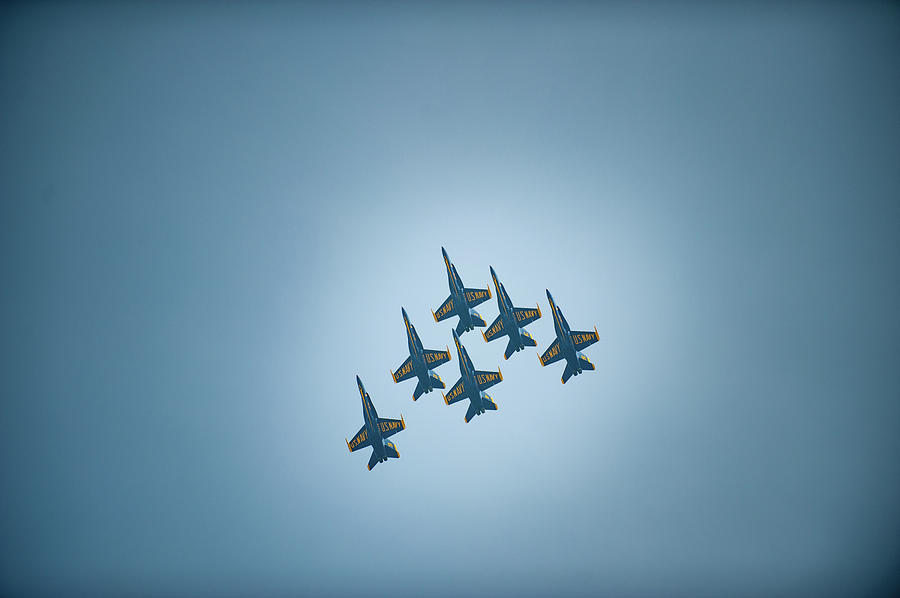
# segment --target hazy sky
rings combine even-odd
[[[7,595],[590,595],[641,596],[878,595],[896,588],[900,533],[900,9],[886,5],[681,5],[345,5],[331,9],[269,5],[47,4],[0,9],[0,245],[3,357],[0,381],[0,593]],[[486,345],[477,331],[461,337],[477,368],[503,368],[504,381],[490,391],[500,408],[464,424],[465,403],[446,407],[437,392],[412,403],[413,381],[395,385],[388,376],[408,355],[400,308],[405,306],[427,348],[444,348],[455,320],[434,324],[430,313],[449,295],[439,248],[446,247],[467,286],[486,286],[493,264],[517,306],[540,304],[545,316],[529,328],[540,346],[503,362],[503,341]],[[554,340],[545,289],[550,288],[574,329],[598,329],[602,340],[586,351],[598,369],[560,385],[561,363],[541,369],[535,356]],[[356,375],[360,374],[381,417],[404,417],[408,428],[393,438],[402,456],[367,472],[368,450],[350,455],[344,442],[363,424]],[[460,375],[455,358],[437,371],[450,386]],[[489,323],[498,313],[494,298],[477,309]]]

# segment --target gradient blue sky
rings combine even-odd
[[[409,6],[90,4],[7,6],[0,11],[0,259],[3,275],[3,366],[0,429],[0,593],[7,595],[513,595],[720,596],[881,594],[895,588],[900,557],[900,69],[900,10],[888,5],[631,6],[623,4]],[[502,343],[485,344],[477,332],[462,338],[478,368],[503,367],[504,381],[490,392],[501,408],[464,424],[464,405],[445,406],[436,392],[412,404],[413,383],[394,385],[387,373],[406,357],[402,304],[429,348],[451,345],[451,323],[434,324],[430,314],[449,294],[439,251],[444,245],[468,286],[484,286],[494,265],[517,306],[540,304],[546,316],[530,327],[542,351],[554,338],[543,289],[550,288],[575,329],[598,328],[602,340],[587,351],[598,370],[560,385],[561,365],[541,369],[532,350],[503,362]],[[404,416],[408,429],[394,438],[402,457],[367,472],[365,453],[348,454],[344,443],[363,423],[354,375],[360,374],[382,417]],[[438,371],[450,385],[459,377],[456,356]],[[479,309],[488,322],[498,313],[494,299]]]

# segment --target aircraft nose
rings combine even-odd
[[[552,297],[550,292],[549,289],[546,289],[546,294],[549,300],[552,300]]]
[[[496,273],[493,267],[491,266],[489,266],[491,274],[494,277],[496,277]]]
[[[402,315],[405,320],[408,319],[407,312],[406,312],[404,307],[401,307],[401,309]]]
[[[447,258],[448,256],[448,255],[444,247],[442,245],[442,253],[443,257]]]

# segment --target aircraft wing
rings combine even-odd
[[[600,339],[596,330],[590,331],[573,331],[570,333],[574,344],[575,350],[579,351],[591,345]]]
[[[555,362],[563,358],[563,355],[560,349],[559,339],[557,338],[550,346],[540,357],[541,364],[545,366]]]
[[[398,419],[379,418],[378,423],[383,438],[386,438],[400,431],[405,429],[405,423],[402,418],[398,420]]]
[[[486,342],[489,342],[505,334],[502,316],[498,315],[498,316],[487,330],[482,333]]]
[[[348,447],[351,452],[370,446],[371,442],[367,434],[366,426],[364,424],[359,432],[354,436],[352,440],[348,442]]]
[[[440,322],[454,315],[454,302],[453,297],[451,294],[438,309],[436,312],[432,311],[435,322]]]
[[[444,396],[444,400],[447,405],[452,404],[466,398],[466,390],[464,382],[465,378],[461,378]]]
[[[449,350],[444,351],[430,350],[425,349],[424,352],[424,360],[426,365],[429,369],[438,366],[451,360],[451,355]]]
[[[409,379],[415,376],[414,369],[412,363],[412,358],[408,357],[398,369],[394,372],[392,372],[392,376],[395,383]]]
[[[523,327],[533,322],[541,317],[541,313],[539,307],[534,308],[513,308],[513,310],[518,327]]]
[[[498,370],[497,372],[489,371],[479,371],[477,370],[474,372],[476,381],[480,390],[484,390],[502,381],[502,373]]]
[[[465,288],[464,290],[467,303],[472,307],[484,302],[491,298],[491,294],[489,288],[485,289],[471,288]]]

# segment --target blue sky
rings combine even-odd
[[[305,7],[232,5],[50,5],[4,7],[0,24],[0,128],[3,140],[0,215],[4,337],[0,591],[5,594],[314,595],[838,595],[885,592],[895,586],[898,554],[900,303],[898,13],[894,7],[778,6],[647,8],[607,5]],[[440,247],[446,247],[467,286],[486,286],[493,264],[517,306],[540,305],[546,316],[529,327],[542,352],[554,338],[544,290],[550,288],[574,329],[598,329],[602,340],[586,351],[598,369],[560,385],[561,365],[541,368],[532,350],[502,361],[503,346],[470,332],[462,338],[477,368],[503,368],[504,381],[490,391],[500,410],[463,423],[464,405],[445,406],[436,392],[412,403],[413,382],[395,385],[388,376],[406,357],[403,305],[428,349],[450,345],[452,322],[434,323],[430,314],[449,294]],[[408,429],[393,438],[402,456],[367,472],[365,453],[348,454],[344,443],[362,424],[357,373],[382,417],[404,417]],[[459,377],[455,359],[437,371],[449,385]],[[493,299],[478,308],[489,323],[498,313]]]

